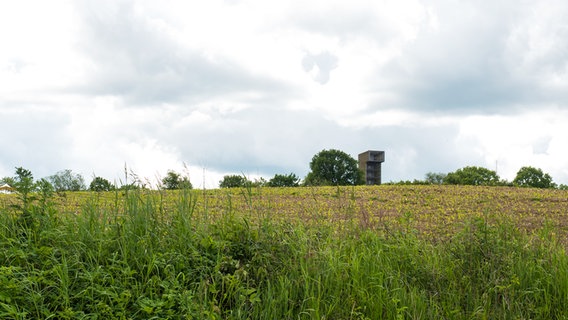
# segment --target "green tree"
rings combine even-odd
[[[516,176],[513,182],[514,185],[524,187],[547,188],[553,188],[557,186],[553,182],[552,177],[548,173],[544,173],[541,169],[528,166],[524,166],[518,171]]]
[[[364,173],[358,168],[358,164],[356,160],[344,152],[339,150],[332,149],[328,150],[323,150],[313,156],[310,166],[311,172],[309,172],[305,180],[305,184],[310,185],[360,185],[365,183],[364,178]]]
[[[8,185],[8,187],[4,187],[4,188],[0,190],[0,193],[5,192],[12,192],[16,190],[13,187],[15,183],[15,181],[13,177],[5,177],[1,179],[0,180],[0,187],[5,186],[3,185]]]
[[[260,187],[264,187],[268,185],[268,183],[265,178],[261,177],[259,178],[255,178],[254,181],[250,182],[252,187],[258,188]]]
[[[442,173],[438,173],[428,172],[425,176],[425,182],[428,184],[443,184],[446,174]]]
[[[219,183],[220,188],[228,188],[245,187],[253,182],[250,181],[245,177],[241,175],[225,175],[221,181]]]
[[[85,190],[86,186],[83,178],[80,174],[76,174],[71,171],[73,170],[65,169],[67,170],[60,171],[53,175],[48,178],[54,187],[57,192],[66,191],[78,191]]]
[[[162,185],[163,183],[165,189],[169,190],[188,189],[192,189],[192,185],[188,177],[185,177],[178,173],[170,169],[167,173],[166,178],[165,176],[162,180]]]
[[[287,175],[276,174],[273,178],[268,181],[267,186],[272,187],[295,187],[299,186],[300,178],[296,175],[293,173],[291,173]]]
[[[11,186],[13,186],[15,182],[14,178],[12,177],[5,177],[1,179],[0,180],[0,185],[7,184]]]
[[[448,173],[444,179],[444,184],[465,185],[495,185],[499,184],[499,177],[495,171],[490,170],[486,168],[473,166],[469,166],[457,170],[451,173]]]
[[[91,181],[91,182],[89,186],[89,190],[94,191],[111,191],[115,189],[114,185],[110,183],[107,179],[97,176]]]

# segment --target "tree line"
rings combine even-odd
[[[226,175],[219,182],[219,188],[252,187],[281,187],[365,185],[364,173],[359,169],[357,160],[341,150],[332,149],[326,150],[324,149],[313,156],[309,165],[311,170],[303,180],[294,173],[284,174],[276,174],[268,180],[261,178],[252,181],[244,175]],[[424,180],[390,182],[386,184],[435,184],[458,185],[503,186],[568,189],[566,185],[554,183],[552,177],[538,168],[527,166],[521,168],[517,173],[513,181],[507,181],[500,178],[496,172],[483,167],[473,166],[468,166],[449,173],[427,173]],[[88,190],[95,191],[110,191],[118,189],[145,188],[146,184],[137,178],[135,174],[130,174],[134,181],[128,183],[124,183],[119,187],[102,177],[95,176],[87,188],[83,177],[67,169],[33,183],[26,183],[27,188],[33,191],[41,190],[55,192]],[[193,189],[189,176],[169,169],[166,176],[160,180],[158,188],[167,190],[186,189]],[[33,176],[30,171],[20,167],[16,169],[16,177],[7,177],[0,179],[0,184],[7,184],[16,188],[22,185],[22,181],[33,182]]]
[[[52,192],[79,191],[108,191],[146,188],[146,184],[133,173],[130,174],[131,179],[131,183],[123,183],[119,186],[100,176],[95,176],[88,186],[85,184],[85,180],[82,175],[75,173],[71,170],[67,169],[42,179],[35,181],[33,175],[30,170],[20,167],[16,167],[14,177],[5,177],[0,179],[0,185],[7,184],[17,192],[22,188],[29,189],[30,192],[42,189]],[[169,169],[166,176],[160,180],[159,188],[169,190],[183,189],[186,188],[191,189],[192,185],[188,176]]]
[[[295,173],[285,174],[276,174],[274,177],[267,181],[263,178],[253,181],[248,180],[245,175],[226,175],[219,183],[219,187],[224,188],[254,186],[281,187],[313,186],[338,185],[360,185],[365,183],[364,174],[358,167],[358,161],[343,151],[333,149],[323,150],[314,155],[309,165],[311,170],[304,179],[303,181]]]
[[[357,160],[340,150],[331,149],[321,151],[313,156],[310,166],[311,170],[302,182],[296,174],[282,175],[276,175],[268,182],[263,179],[252,181],[248,180],[244,175],[227,175],[220,182],[220,187],[268,186],[289,187],[304,185],[324,186],[349,185],[365,185],[364,173],[359,169]],[[424,180],[402,181],[385,183],[390,184],[406,185],[408,184],[429,185],[435,184],[456,185],[501,186],[508,186],[542,188],[554,188],[568,190],[568,186],[562,184],[557,185],[549,174],[542,171],[542,169],[529,166],[522,167],[517,173],[513,181],[509,181],[499,178],[497,172],[483,167],[473,166],[467,166],[448,173],[427,173]]]
[[[483,167],[473,166],[468,166],[449,173],[436,173],[430,172],[426,174],[424,180],[419,180],[392,182],[389,184],[435,184],[458,185],[498,186],[532,187],[535,188],[552,188],[568,190],[568,186],[554,183],[550,174],[543,172],[542,169],[529,166],[522,167],[517,173],[513,181],[502,179],[498,176],[497,172]]]

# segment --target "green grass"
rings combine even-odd
[[[8,207],[0,208],[0,319],[568,319],[568,260],[565,249],[555,238],[556,231],[553,226],[546,226],[531,234],[519,231],[515,224],[501,215],[473,216],[463,221],[459,230],[442,241],[425,238],[416,230],[411,211],[384,229],[362,227],[360,223],[305,223],[301,220],[274,218],[269,208],[277,206],[277,198],[270,198],[267,205],[258,205],[263,199],[255,197],[255,189],[225,195],[220,212],[212,215],[213,204],[205,192],[184,190],[176,193],[132,191],[125,194],[88,194],[76,213],[62,212],[50,203],[35,206],[31,213],[32,223],[21,224],[20,213]],[[357,196],[346,197],[338,215],[353,215],[351,203]],[[245,207],[237,207],[233,196],[244,198]],[[307,212],[317,217],[321,212]],[[335,201],[341,200],[339,189]]]

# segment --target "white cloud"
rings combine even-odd
[[[555,180],[565,183],[568,179],[568,173],[565,163],[561,159],[567,159],[568,153],[564,147],[568,142],[568,132],[565,125],[568,120],[568,110],[551,109],[534,111],[512,116],[473,116],[461,121],[459,141],[473,143],[472,147],[476,148],[478,154],[484,161],[480,164],[490,168],[497,167],[502,178],[512,180],[520,168],[524,166],[533,166],[551,174]]]
[[[550,173],[557,182],[568,183],[565,147],[567,143],[568,71],[567,3],[557,0],[519,2],[383,1],[220,1],[77,1],[25,1],[0,3],[0,128],[10,133],[10,139],[0,139],[0,176],[11,175],[14,166],[29,167],[39,178],[68,168],[90,177],[93,173],[113,179],[121,178],[124,164],[150,179],[170,169],[181,171],[186,163],[195,186],[213,187],[225,173],[243,173],[253,176],[294,172],[303,177],[313,154],[325,148],[341,149],[353,155],[368,149],[386,150],[385,180],[420,179],[429,171],[446,172],[468,165],[497,166],[502,177],[511,179],[521,165],[534,165]]]

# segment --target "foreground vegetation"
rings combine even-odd
[[[376,187],[251,188],[242,189],[161,191],[131,190],[101,193],[68,193],[22,206],[15,195],[0,195],[0,319],[416,319],[568,319],[568,283],[567,230],[568,199],[566,191],[493,187],[437,186],[382,186]]]

